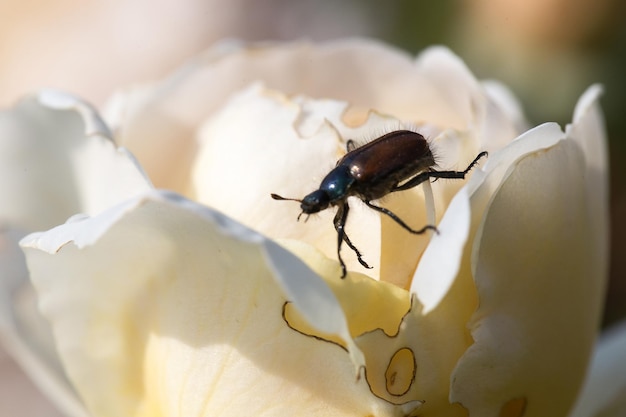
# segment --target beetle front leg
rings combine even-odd
[[[347,272],[346,267],[340,252],[342,244],[345,241],[348,246],[354,251],[360,264],[366,268],[371,269],[372,267],[367,264],[362,258],[360,251],[355,247],[348,237],[345,231],[345,225],[347,220],[349,209],[348,203],[344,202],[342,205],[338,206],[338,210],[333,221],[338,237],[337,251],[338,257],[342,270],[342,279],[346,277]]]

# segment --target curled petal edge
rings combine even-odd
[[[172,204],[196,214],[213,224],[225,235],[260,246],[266,257],[280,288],[311,326],[323,332],[336,335],[346,343],[357,377],[365,363],[363,355],[351,337],[346,318],[338,301],[326,283],[297,257],[274,242],[220,213],[195,203],[173,192],[152,190],[109,209],[94,218],[93,227],[86,228],[82,222],[83,218],[79,216],[69,220],[66,224],[58,226],[50,231],[34,233],[24,238],[19,244],[24,248],[38,249],[51,254],[55,253],[65,245],[71,243],[80,248],[94,244],[111,227],[125,215],[145,203],[151,201],[166,204]]]

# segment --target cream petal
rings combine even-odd
[[[492,151],[502,148],[522,132],[515,124],[516,120],[510,117],[510,112],[513,106],[513,101],[508,97],[504,98],[503,87],[499,89],[494,88],[492,84],[480,84],[462,60],[448,49],[444,47],[438,46],[426,49],[417,57],[417,72],[428,80],[429,87],[436,89],[436,94],[428,98],[426,102],[440,110],[427,115],[424,120],[449,129],[455,129],[471,132],[474,145],[473,151],[484,150]]]
[[[574,410],[570,413],[570,417],[616,417],[626,415],[626,322],[623,322],[609,329],[602,336],[596,346],[588,375],[582,392],[579,396]]]
[[[188,125],[196,124],[218,109],[223,101],[234,92],[238,91],[255,82],[262,81],[270,88],[289,94],[302,94],[318,98],[332,98],[368,108],[382,99],[394,103],[391,98],[387,99],[380,89],[402,92],[406,87],[399,80],[410,80],[411,76],[416,77],[414,64],[407,54],[376,41],[364,39],[349,39],[317,44],[306,42],[246,44],[231,44],[226,48],[219,44],[181,69],[162,84],[154,96],[171,115]],[[394,114],[386,105],[379,110]],[[424,87],[423,79],[418,87]]]
[[[396,351],[409,347],[415,358],[417,371],[411,388],[415,397],[426,402],[420,409],[420,416],[436,415],[459,416],[464,415],[464,410],[457,404],[451,404],[448,399],[450,381],[449,376],[468,345],[470,339],[466,324],[476,306],[476,295],[471,275],[467,273],[468,255],[462,256],[470,228],[470,216],[469,201],[466,188],[462,188],[453,199],[438,227],[440,233],[433,236],[421,259],[411,286],[414,302],[413,308],[400,328],[399,335],[391,338]],[[368,335],[367,344],[359,338],[357,342],[368,359],[370,345],[376,346],[383,343],[376,339],[370,340]],[[390,339],[378,333],[377,338]],[[458,273],[463,264],[462,273]],[[368,360],[368,372],[371,366]]]
[[[52,109],[63,110],[73,110],[80,114],[85,125],[85,136],[99,135],[108,138],[112,138],[112,134],[109,128],[99,115],[95,108],[88,103],[70,94],[55,90],[41,90],[36,97],[40,104],[45,107]]]
[[[117,124],[116,135],[120,143],[135,153],[157,186],[186,193],[189,174],[185,169],[193,159],[195,148],[194,129],[219,108],[232,94],[257,81],[262,81],[272,88],[291,94],[296,93],[325,98],[347,99],[354,104],[371,108],[380,94],[363,87],[372,83],[362,78],[368,76],[389,82],[385,77],[391,67],[395,71],[403,67],[412,72],[413,64],[405,54],[374,41],[354,39],[318,45],[302,42],[274,44],[244,45],[232,42],[218,44],[155,86],[148,86],[131,89],[117,95],[110,106],[110,113]],[[361,71],[369,60],[371,67],[383,66],[380,71]]]
[[[157,85],[132,89],[118,95],[111,113],[120,129],[116,132],[120,142],[136,154],[157,186],[187,192],[188,173],[185,168],[194,157],[194,129],[222,106],[231,95],[254,82],[261,81],[270,88],[289,94],[303,94],[311,97],[341,100],[358,109],[372,109],[414,123],[428,122],[446,128],[477,130],[474,148],[490,146],[490,150],[498,148],[495,144],[506,143],[519,134],[508,121],[506,110],[500,108],[499,101],[490,100],[485,91],[458,57],[445,48],[428,49],[415,60],[405,53],[375,41],[360,39],[334,41],[315,45],[305,42],[247,45],[233,42],[217,45]]]
[[[580,148],[574,141],[564,140],[547,149],[527,154],[508,169],[490,202],[474,245],[474,274],[479,297],[479,307],[471,322],[474,343],[460,360],[452,376],[451,400],[460,402],[473,416],[522,415],[526,416],[565,415],[574,400],[581,382],[601,311],[601,278],[588,237],[591,232],[584,175],[585,160]],[[540,136],[545,145],[554,139],[540,134],[552,130],[549,124],[528,133],[527,139]],[[488,177],[480,186],[488,189],[493,186]],[[475,194],[481,201],[480,190]]]
[[[482,82],[482,91],[485,96],[483,102],[483,107],[476,110],[475,118],[477,125],[479,149],[492,152],[503,148],[529,128],[528,124],[524,118],[523,111],[513,94],[503,85],[493,81]]]
[[[307,415],[399,415],[394,405],[373,396],[363,378],[356,380],[352,361],[345,349],[288,328],[281,312],[288,298],[320,330],[346,334],[344,316],[325,284],[289,252],[218,213],[171,194],[154,192],[112,208],[94,218],[78,219],[50,231],[29,236],[22,242],[44,314],[52,323],[59,350],[70,377],[93,415],[283,415],[296,415],[306,410]],[[350,353],[359,361],[358,349]]]
[[[299,203],[272,200],[269,194],[274,193],[290,198],[300,199],[318,188],[321,181],[345,152],[345,138],[340,137],[338,130],[351,131],[343,125],[335,126],[330,121],[339,122],[346,103],[329,100],[313,100],[302,97],[290,99],[274,91],[255,85],[236,95],[213,117],[204,124],[200,134],[200,150],[193,168],[194,194],[199,201],[225,213],[272,238],[298,239],[309,243],[325,253],[329,258],[336,259],[337,237],[332,220],[336,209],[330,208],[313,216],[306,222],[296,220],[301,211]],[[362,204],[353,201],[347,226],[350,238],[372,264],[378,266],[379,262],[376,258],[380,253],[380,216]],[[349,269],[363,270],[354,255],[344,246],[344,258]],[[372,124],[376,126],[383,122],[373,117]],[[377,277],[379,267],[371,271]]]
[[[515,130],[521,134],[521,133],[529,129],[529,124],[525,117],[521,103],[511,90],[505,85],[500,82],[493,80],[486,80],[481,82],[485,92],[489,97],[497,106],[502,112],[513,128]],[[503,140],[502,138],[494,137],[486,139],[490,141],[493,140],[498,141]]]
[[[37,308],[37,300],[32,286],[28,284],[28,274],[22,252],[18,245],[18,241],[25,233],[13,230],[7,230],[0,233],[0,341],[6,350],[32,379],[35,384],[66,416],[83,417],[87,415],[74,390],[66,377],[56,351],[48,322],[42,317]]]
[[[602,93],[602,88],[599,84],[589,87],[579,100],[575,109],[573,123],[566,127],[566,134],[580,145],[585,156],[587,166],[585,175],[587,188],[587,198],[586,203],[589,207],[590,216],[589,220],[592,224],[591,237],[594,242],[590,249],[595,251],[595,258],[598,262],[598,269],[607,274],[609,265],[609,185],[607,180],[609,168],[608,155],[608,144],[603,115],[599,103],[599,99]]]
[[[460,264],[470,228],[470,210],[469,199],[466,189],[461,189],[450,204],[442,220],[437,227],[439,233],[433,235],[429,244],[423,254],[411,284],[411,293],[415,295],[423,306],[423,314],[427,314],[432,310],[437,307],[452,286],[460,268]]]
[[[450,375],[457,361],[466,347],[464,326],[449,321],[450,326],[445,326],[445,315],[436,310],[432,313],[424,315],[418,300],[413,296],[410,311],[404,316],[400,325],[394,333],[378,329],[366,333],[356,338],[356,342],[366,357],[366,377],[370,386],[375,394],[390,401],[415,407],[417,402],[422,403],[409,415],[432,416],[467,416],[466,410],[458,404],[452,403],[448,399]]]
[[[170,114],[169,109],[166,108],[168,100],[172,100],[170,88],[175,88],[166,80],[157,86],[140,86],[117,92],[109,101],[105,107],[104,115],[114,130],[117,143],[130,150],[138,159],[156,188],[167,189],[182,193],[188,193],[190,186],[190,170],[197,148],[195,133],[198,121],[188,124],[177,115]]]
[[[419,69],[430,82],[432,88],[436,89],[437,93],[432,99],[436,99],[434,105],[441,108],[437,117],[427,117],[428,122],[450,128],[463,129],[471,125],[474,119],[474,110],[481,105],[480,100],[484,98],[480,91],[480,85],[462,60],[447,48],[438,46],[425,49],[418,57],[416,62]]]
[[[468,183],[468,191],[472,200],[472,215],[480,215],[485,212],[490,201],[500,187],[511,168],[517,161],[530,153],[550,148],[566,137],[564,133],[556,123],[544,123],[525,132],[503,149],[490,154],[484,166],[482,171],[475,171],[476,177],[484,177]],[[479,218],[473,218],[472,225],[478,224]]]
[[[78,212],[95,213],[116,202],[149,188],[149,183],[132,157],[124,149],[116,149],[103,122],[89,105],[71,96],[51,91],[24,99],[13,108],[0,113],[0,193],[3,197],[3,203],[0,207],[0,221],[20,226],[28,230],[43,229],[62,222],[70,216]]]
[[[270,232],[272,227],[286,227],[292,229],[300,209],[297,203],[278,203],[270,198],[270,193],[274,192],[287,197],[300,198],[317,188],[321,180],[342,153],[340,139],[334,129],[323,119],[312,113],[316,120],[310,120],[301,105],[274,91],[255,85],[236,95],[213,117],[206,121],[200,132],[200,148],[193,168],[194,194],[198,201],[227,213],[247,225],[254,225],[261,230]],[[296,125],[303,126],[306,135],[296,130]],[[236,200],[230,196],[237,194]]]
[[[69,416],[84,416],[85,412],[63,371],[55,350],[48,324],[38,312],[33,289],[29,282],[23,256],[16,243],[29,230],[42,229],[60,223],[77,212],[96,213],[120,199],[149,188],[149,183],[132,157],[124,150],[116,149],[106,125],[90,105],[73,96],[53,90],[47,90],[23,99],[15,107],[0,113],[0,178],[0,191],[4,197],[0,210],[0,291],[2,314],[0,329],[5,346],[38,386],[44,392]]]

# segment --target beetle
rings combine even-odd
[[[300,201],[301,212],[298,221],[303,213],[308,215],[322,211],[331,206],[339,207],[333,221],[338,237],[337,254],[342,270],[341,278],[345,278],[347,272],[345,264],[341,256],[341,248],[343,241],[354,251],[360,264],[366,268],[372,268],[362,259],[362,255],[346,234],[345,227],[349,211],[348,198],[352,196],[360,198],[369,208],[388,216],[410,233],[421,234],[428,230],[438,231],[434,225],[426,225],[420,229],[413,229],[391,211],[372,203],[388,194],[412,188],[431,178],[463,179],[482,157],[488,156],[487,152],[480,152],[464,171],[438,171],[434,169],[435,159],[427,141],[421,134],[407,130],[398,130],[386,134],[360,147],[356,146],[353,140],[347,141],[347,153],[339,160],[334,168],[323,179],[318,189],[308,194],[302,199],[286,198],[272,192],[271,197],[276,200]]]

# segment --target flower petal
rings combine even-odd
[[[23,241],[31,274],[40,295],[40,306],[53,325],[59,351],[71,378],[93,415],[152,415],[175,416],[228,414],[232,415],[255,414],[296,415],[307,409],[307,415],[395,415],[394,406],[372,395],[365,380],[356,381],[353,365],[347,352],[336,344],[324,342],[295,331],[286,324],[282,311],[287,299],[291,299],[302,314],[322,330],[340,333],[345,319],[317,277],[285,250],[220,214],[170,194],[153,192],[113,208],[95,218],[79,219],[45,233],[32,235]]]
[[[24,99],[13,108],[0,113],[0,192],[4,196],[0,209],[0,306],[1,310],[0,331],[5,346],[41,389],[68,415],[83,416],[85,412],[65,375],[54,347],[49,326],[37,309],[34,291],[29,281],[23,256],[16,242],[29,231],[48,228],[79,212],[96,213],[111,204],[150,187],[140,168],[125,150],[116,149],[106,125],[90,105],[70,95],[49,89]]]
[[[622,323],[611,328],[603,334],[596,346],[592,362],[582,393],[578,397],[577,403],[570,417],[616,417],[626,415],[626,321]]]
[[[166,106],[170,97],[166,94],[172,94],[168,90],[169,84],[166,79],[161,86],[163,90],[149,86],[137,87],[116,93],[107,104],[104,113],[115,132],[116,141],[136,155],[151,180],[157,188],[173,190],[182,193],[188,193],[190,185],[190,170],[197,148],[195,137],[196,125],[188,124],[177,115],[170,114]]]
[[[594,242],[590,249],[595,251],[595,258],[598,262],[598,267],[605,275],[608,271],[609,241],[609,186],[607,181],[609,168],[608,163],[608,142],[602,113],[599,103],[599,99],[602,93],[602,87],[598,85],[590,86],[580,99],[575,110],[573,123],[566,127],[567,136],[576,141],[580,146],[585,156],[586,164],[587,204],[589,208],[590,216],[589,221],[592,225],[591,232],[591,238]]]
[[[416,295],[423,307],[423,314],[427,314],[439,304],[455,281],[459,270],[466,241],[468,237],[470,226],[470,213],[469,198],[465,189],[461,189],[451,202],[442,220],[438,225],[438,233],[433,236],[421,259],[411,285],[411,293]],[[463,298],[467,298],[470,294],[465,294]]]
[[[122,149],[116,150],[101,119],[88,104],[66,94],[46,90],[39,95],[26,98],[14,108],[0,113],[0,193],[3,197],[3,203],[0,207],[0,221],[20,226],[28,230],[40,230],[63,222],[70,216],[78,212],[95,213],[122,199],[149,188],[149,183],[131,156]]]
[[[565,415],[574,399],[582,379],[601,310],[601,278],[588,237],[591,232],[585,182],[585,160],[580,148],[574,141],[564,140],[545,150],[532,153],[516,161],[493,196],[475,244],[475,277],[479,298],[479,307],[470,325],[475,342],[464,355],[452,376],[451,400],[459,402],[474,415]],[[547,125],[529,132],[529,136],[536,136],[551,127]],[[491,188],[488,178],[481,186]]]
[[[193,168],[194,194],[198,201],[227,213],[246,225],[252,225],[265,232],[272,233],[271,227],[294,229],[296,217],[300,210],[297,203],[278,203],[269,197],[272,192],[295,198],[303,198],[302,190],[314,190],[342,152],[341,139],[333,127],[317,114],[313,112],[314,121],[310,121],[303,105],[276,92],[256,84],[232,97],[217,114],[205,123],[200,133],[200,149]],[[330,108],[325,112],[342,112],[344,107],[329,103]],[[297,127],[303,125],[306,133],[302,133]],[[238,198],[228,198],[236,192]],[[294,219],[288,223],[286,219]]]
[[[374,41],[354,39],[313,46],[305,42],[251,45],[229,42],[218,44],[158,85],[133,89],[119,95],[111,106],[111,113],[121,128],[117,131],[120,142],[136,154],[157,186],[187,192],[188,173],[185,169],[193,159],[195,150],[194,129],[220,108],[231,95],[255,82],[262,81],[271,88],[289,94],[298,93],[313,97],[342,99],[367,108],[381,94],[364,87],[378,84],[382,76],[403,68],[413,72],[413,64],[407,55]],[[359,70],[366,64],[373,68],[383,67],[365,73]],[[377,78],[377,83],[369,82],[362,77]]]
[[[49,325],[38,311],[36,298],[33,288],[28,282],[28,272],[18,242],[24,233],[14,230],[0,232],[0,341],[6,350],[32,379],[41,392],[45,393],[54,404],[68,416],[82,417],[87,415],[76,393],[66,377],[55,349]]]
[[[511,123],[514,129],[521,133],[528,130],[529,124],[524,115],[522,105],[512,91],[506,85],[494,80],[481,81],[481,83],[486,93],[502,112],[507,120]],[[492,136],[486,140],[490,140],[501,141],[503,138]],[[502,126],[503,130],[511,127],[509,126]],[[493,130],[497,132],[497,128]]]
[[[475,132],[472,153],[481,148],[497,149],[520,133],[507,116],[508,108],[502,108],[501,100],[493,100],[460,59],[446,48],[432,48],[423,52],[416,60],[404,53],[375,41],[363,39],[333,41],[316,45],[305,42],[248,45],[230,42],[216,46],[159,84],[130,90],[117,96],[110,108],[120,143],[136,154],[157,186],[187,193],[188,172],[184,169],[193,159],[195,148],[195,128],[219,110],[232,95],[261,80],[268,88],[288,94],[300,94],[319,99],[332,98],[349,104],[345,117],[350,120],[351,110],[361,115],[372,109],[411,123],[438,125],[440,129],[450,128]]]
[[[322,179],[345,152],[346,137],[341,136],[340,131],[349,132],[353,130],[341,123],[341,116],[347,104],[330,100],[314,100],[303,97],[290,98],[257,84],[232,97],[223,109],[205,123],[201,132],[201,145],[193,171],[194,193],[198,201],[217,209],[272,238],[298,239],[311,244],[333,259],[337,257],[337,235],[333,225],[333,210],[324,210],[305,222],[296,222],[301,211],[298,203],[271,200],[270,193],[276,193],[289,198],[301,199],[307,193],[317,189]],[[361,204],[352,204],[347,229],[350,238],[373,265],[378,265],[377,257],[380,253],[380,216]],[[367,119],[361,129],[375,129],[386,122],[374,116]],[[356,258],[343,250],[348,269],[362,269]],[[376,268],[373,275],[377,276],[380,269]]]
[[[482,98],[479,92],[480,85],[462,60],[447,48],[436,45],[425,50],[417,57],[417,66],[429,81],[430,87],[436,89],[437,94],[425,101],[437,100],[433,103],[435,108],[440,107],[440,111],[430,115],[425,120],[431,123],[450,128],[463,129],[467,128],[474,120],[473,112],[479,105],[478,100]],[[440,117],[432,117],[436,115]]]
[[[451,129],[472,132],[475,136],[475,149],[491,151],[502,148],[521,133],[515,119],[510,119],[511,100],[506,100],[501,88],[496,92],[494,88],[482,84],[478,81],[460,58],[445,47],[438,46],[426,49],[417,58],[417,73],[425,78],[430,88],[434,88],[437,92],[431,97],[423,98],[424,102],[439,111],[426,113],[425,120],[430,124],[434,124]]]

